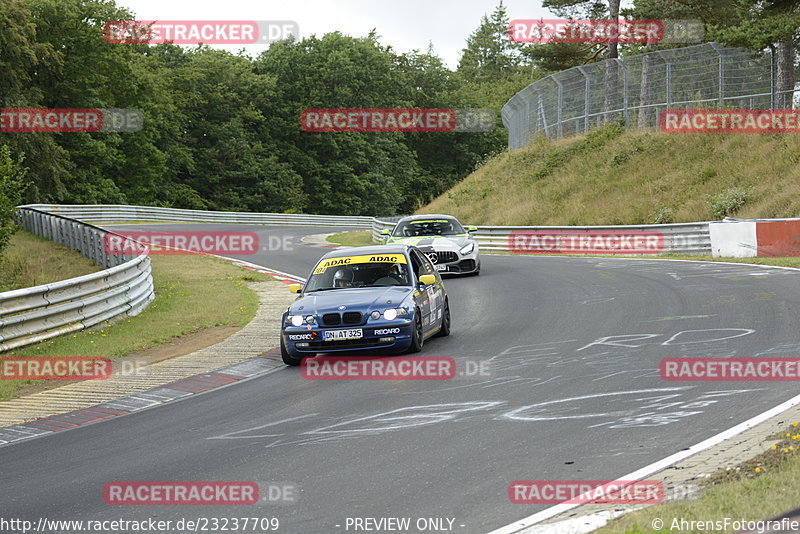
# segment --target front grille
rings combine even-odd
[[[453,262],[458,260],[458,256],[456,252],[452,251],[437,251],[437,262],[438,264]]]
[[[336,326],[341,324],[341,317],[339,313],[329,313],[322,316],[322,324],[325,326]]]
[[[462,260],[458,265],[460,271],[465,272],[469,272],[475,270],[476,266],[475,260],[469,259],[467,260]]]
[[[325,349],[340,348],[350,348],[354,349],[374,347],[385,346],[393,344],[395,342],[382,342],[377,339],[365,339],[350,340],[317,341],[310,342],[308,348],[300,349],[311,351],[311,350],[324,351]]]
[[[345,312],[343,315],[343,324],[360,324],[362,320],[362,314],[359,312]]]

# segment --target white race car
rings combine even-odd
[[[480,268],[479,245],[470,233],[477,231],[477,227],[471,226],[464,227],[454,216],[436,214],[430,215],[419,215],[406,217],[397,222],[392,231],[385,229],[380,233],[386,237],[384,243],[389,244],[407,244],[416,246],[419,250],[426,254],[441,274],[479,274]]]

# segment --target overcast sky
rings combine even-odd
[[[302,37],[314,34],[320,35],[337,30],[353,36],[365,36],[372,28],[376,29],[383,45],[390,45],[400,53],[416,49],[426,51],[429,42],[433,43],[435,52],[452,68],[456,66],[468,35],[478,27],[482,16],[493,11],[500,0],[233,0],[117,0],[117,4],[131,9],[139,20],[292,20],[298,23]],[[556,18],[541,6],[541,0],[505,0],[509,18]],[[263,45],[250,45],[244,48],[250,55],[256,55],[267,47]]]

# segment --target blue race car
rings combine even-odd
[[[419,352],[426,339],[434,335],[447,336],[450,331],[450,313],[448,299],[440,276],[430,259],[415,247],[407,245],[381,245],[377,246],[340,248],[323,256],[314,268],[305,285],[293,284],[289,290],[302,295],[282,314],[281,355],[287,365],[298,366],[304,358],[321,353],[385,349],[389,352]]]

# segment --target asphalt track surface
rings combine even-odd
[[[657,373],[660,359],[675,356],[797,356],[800,272],[751,266],[651,260],[545,257],[484,256],[481,276],[446,280],[453,316],[452,336],[428,341],[422,355],[454,357],[462,374],[449,381],[304,381],[297,368],[284,368],[262,377],[146,411],[0,448],[0,516],[32,519],[172,519],[206,517],[278,517],[279,532],[321,534],[347,532],[347,518],[409,517],[413,532],[445,532],[413,527],[418,518],[448,518],[454,520],[451,532],[484,533],[545,509],[550,505],[512,504],[506,491],[513,480],[613,480],[717,434],[800,393],[797,382],[664,382]],[[107,481],[249,481],[290,484],[299,489],[295,503],[242,506],[108,506],[101,493]],[[317,228],[277,228],[212,225],[169,225],[170,229],[253,230],[261,235],[292,236],[294,249],[266,251],[242,259],[303,276],[326,250],[299,244],[299,236],[324,231]],[[474,377],[464,373],[488,361],[488,374]]]

